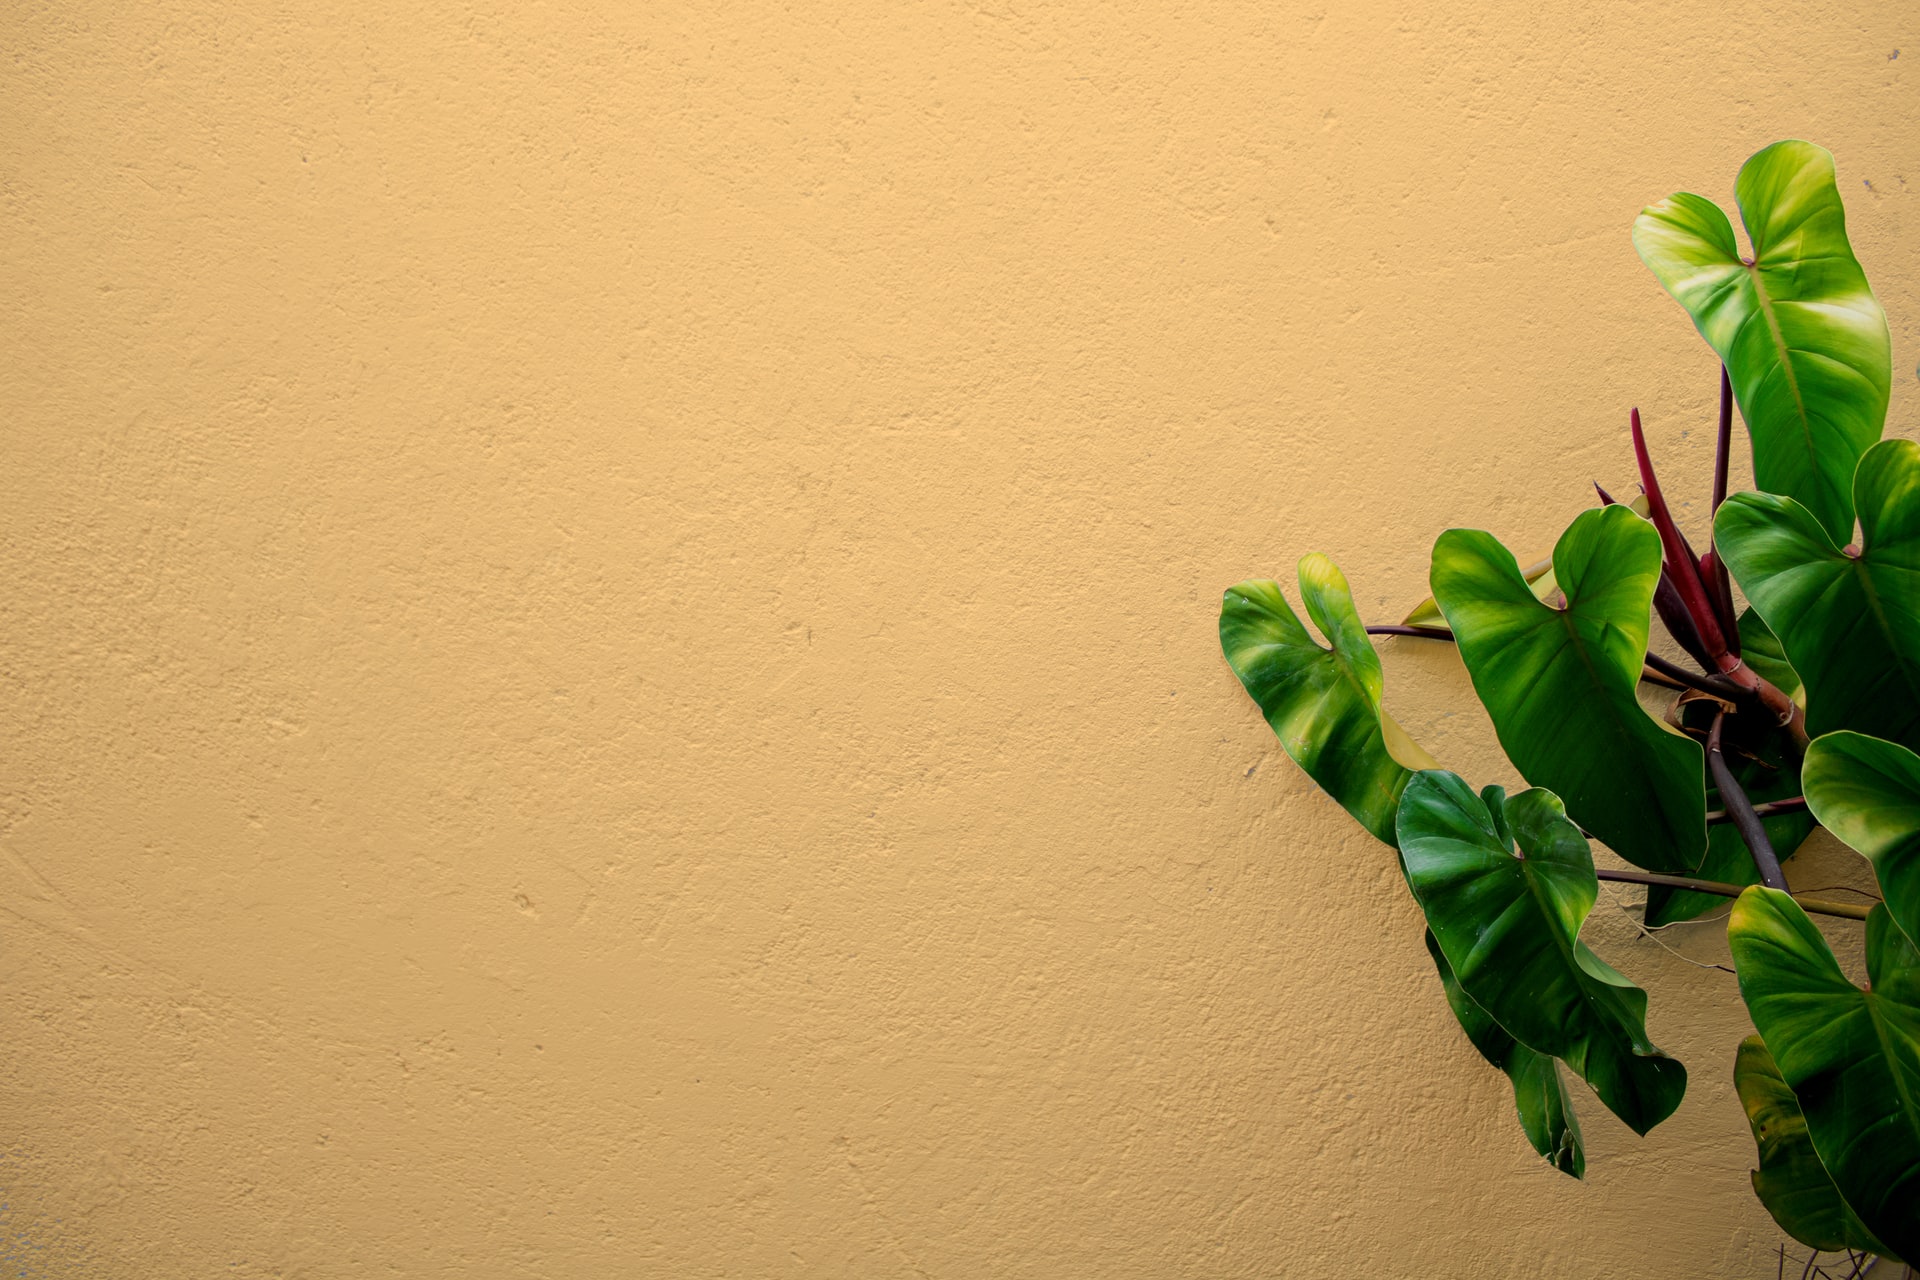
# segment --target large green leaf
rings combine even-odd
[[[1752,605],[1764,619],[1805,684],[1808,731],[1816,735],[1847,728],[1920,749],[1920,444],[1890,439],[1872,447],[1861,460],[1854,483],[1862,534],[1861,549],[1854,555],[1831,539],[1809,510],[1789,498],[1759,493],[1738,493],[1724,503],[1715,520],[1715,544]]]
[[[1759,1168],[1751,1173],[1755,1193],[1782,1229],[1799,1241],[1817,1250],[1837,1251],[1848,1247],[1884,1254],[1890,1251],[1859,1222],[1839,1193],[1808,1137],[1806,1120],[1799,1103],[1760,1036],[1744,1039],[1737,1052],[1734,1079],[1757,1145]]]
[[[1729,940],[1749,1014],[1803,1110],[1812,1144],[1843,1198],[1865,1226],[1902,1259],[1920,1258],[1920,954],[1880,906],[1867,921],[1866,944],[1870,990],[1860,990],[1845,978],[1820,932],[1788,894],[1756,885],[1742,893],[1729,920]]]
[[[1413,770],[1436,764],[1381,708],[1382,674],[1378,657],[1354,607],[1347,581],[1330,559],[1318,554],[1304,557],[1297,566],[1301,594],[1308,615],[1333,647],[1316,644],[1273,581],[1249,580],[1225,592],[1218,630],[1227,661],[1261,710],[1289,755],[1309,776],[1377,837],[1391,845],[1399,796]]]
[[[1426,932],[1426,944],[1441,979],[1446,998],[1470,1041],[1490,1063],[1504,1072],[1511,1080],[1522,1128],[1533,1148],[1553,1167],[1578,1179],[1584,1176],[1584,1148],[1578,1123],[1555,1059],[1537,1052],[1520,1043],[1463,991],[1432,931]]]
[[[1886,318],[1849,246],[1831,153],[1804,141],[1781,141],[1755,154],[1741,169],[1734,191],[1755,257],[1742,258],[1729,220],[1716,204],[1684,192],[1647,207],[1636,220],[1632,236],[1636,249],[1667,291],[1689,312],[1699,332],[1723,359],[1750,434],[1758,488],[1800,500],[1837,541],[1847,541],[1853,525],[1851,479],[1856,460],[1881,436],[1890,392],[1890,342]]]
[[[1685,1091],[1686,1069],[1652,1045],[1645,1031],[1646,994],[1599,959],[1577,936],[1596,899],[1598,885],[1587,844],[1552,794],[1536,788],[1507,799],[1497,786],[1477,797],[1458,776],[1442,770],[1417,773],[1403,793],[1398,828],[1404,870],[1441,950],[1465,993],[1519,1042],[1538,1053],[1560,1058],[1591,1085],[1604,1103],[1637,1132],[1644,1133],[1672,1113]]]
[[[1706,847],[1704,761],[1702,747],[1650,717],[1635,697],[1648,637],[1651,601],[1661,565],[1661,541],[1650,523],[1618,505],[1583,512],[1562,535],[1553,553],[1556,579],[1568,602],[1561,610],[1535,599],[1511,554],[1487,532],[1455,529],[1441,535],[1433,551],[1431,584],[1504,750],[1526,781],[1559,794],[1573,819],[1627,860],[1652,871],[1685,874],[1700,866]]]
[[[1920,756],[1900,745],[1850,732],[1836,732],[1815,740],[1808,750],[1802,777],[1809,806],[1822,825],[1873,863],[1891,917],[1910,939],[1920,939]]]

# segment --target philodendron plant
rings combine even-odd
[[[1759,1151],[1753,1189],[1784,1231],[1814,1249],[1853,1249],[1920,1264],[1920,722],[1920,445],[1882,439],[1891,383],[1889,329],[1849,243],[1829,152],[1786,140],[1751,157],[1735,187],[1752,254],[1743,256],[1726,213],[1703,197],[1680,193],[1643,210],[1632,229],[1636,250],[1723,362],[1711,544],[1699,555],[1677,528],[1654,473],[1637,410],[1630,425],[1643,494],[1621,505],[1605,493],[1561,535],[1550,557],[1526,566],[1488,532],[1449,529],[1432,548],[1431,596],[1398,625],[1364,625],[1340,570],[1323,555],[1299,561],[1299,591],[1316,641],[1273,581],[1245,581],[1225,592],[1219,631],[1226,658],[1294,761],[1377,839],[1397,850],[1446,999],[1475,1048],[1511,1079],[1524,1135],[1554,1168],[1579,1178],[1585,1159],[1568,1072],[1641,1135],[1672,1114],[1686,1089],[1687,1070],[1648,1039],[1646,993],[1604,962],[1579,936],[1603,879],[1646,885],[1650,927],[1693,918],[1732,898],[1728,930],[1741,992],[1758,1034],[1727,1048]],[[1454,642],[1524,792],[1474,788],[1425,751],[1382,710],[1382,669],[1370,636],[1385,634]],[[1870,906],[1796,895],[1786,877],[1793,853],[1818,823],[1868,859],[1884,900]],[[1808,912],[1856,922],[1871,985],[1848,981]],[[1727,459],[1735,404],[1750,436],[1755,490],[1727,495]],[[1698,670],[1648,650],[1653,614]],[[1597,839],[1637,870],[1596,870],[1588,840]]]

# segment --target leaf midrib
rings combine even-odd
[[[1876,992],[1866,991],[1861,994],[1886,1070],[1900,1104],[1900,1117],[1916,1148],[1920,1148],[1920,1103],[1909,1087],[1905,1076],[1900,1069],[1891,1027],[1880,1007],[1882,999]]]
[[[1857,558],[1849,558],[1869,607],[1880,629],[1888,650],[1893,657],[1910,692],[1920,699],[1920,679],[1898,642],[1899,634],[1892,624],[1870,572],[1871,548]]]
[[[1818,457],[1811,430],[1811,424],[1790,358],[1791,349],[1785,339],[1774,310],[1773,302],[1763,286],[1757,245],[1755,261],[1745,264],[1759,310],[1766,322],[1783,375],[1790,392],[1807,454],[1810,474],[1818,475]]]

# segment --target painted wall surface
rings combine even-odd
[[[1589,936],[1652,995],[1653,1037],[1693,1069],[1683,1109],[1644,1141],[1588,1103],[1589,1181],[1549,1173],[1523,1143],[1506,1088],[1450,1023],[1394,862],[1289,764],[1218,655],[1220,590],[1324,549],[1347,569],[1368,616],[1390,621],[1421,596],[1431,537],[1464,523],[1538,551],[1589,501],[1589,480],[1631,485],[1625,410],[1641,405],[1673,491],[1705,493],[1715,363],[1629,247],[1636,210],[1677,188],[1728,198],[1741,159],[1786,135],[1835,150],[1855,242],[1895,327],[1894,432],[1912,434],[1920,342],[1920,14],[1899,1],[1719,4],[1230,0],[1169,4],[238,5],[10,3],[0,13],[0,425],[0,1254],[10,1275],[73,1277],[920,1277],[1773,1276],[1779,1235],[1747,1191],[1752,1148],[1728,1080],[1745,1019],[1713,925],[1644,939],[1605,896]],[[1388,702],[1427,746],[1480,783],[1509,777],[1450,653],[1392,642]]]

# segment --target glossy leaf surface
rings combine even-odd
[[[1780,689],[1790,698],[1798,699],[1802,691],[1800,678],[1791,665],[1780,642],[1757,613],[1750,607],[1741,612],[1738,619],[1738,631],[1742,647],[1741,657],[1760,676]]]
[[[1536,600],[1511,554],[1487,532],[1455,529],[1442,534],[1433,551],[1431,584],[1504,750],[1526,781],[1560,795],[1573,819],[1626,859],[1649,870],[1684,875],[1699,867],[1706,849],[1704,759],[1701,745],[1666,728],[1644,710],[1635,695],[1649,633],[1651,600],[1660,570],[1662,544],[1651,524],[1618,505],[1583,512],[1554,548],[1555,573],[1568,605],[1560,610]]]
[[[1332,647],[1323,647],[1312,638],[1274,582],[1251,579],[1226,591],[1218,627],[1224,656],[1294,761],[1373,835],[1392,844],[1398,800],[1412,770],[1435,764],[1381,708],[1382,674],[1378,656],[1355,610],[1346,579],[1328,557],[1312,554],[1299,561],[1299,583],[1305,610]]]
[[[1920,956],[1881,906],[1875,909],[1865,927],[1870,990],[1861,990],[1845,979],[1824,939],[1801,908],[1784,893],[1757,886],[1744,891],[1729,920],[1729,939],[1750,1016],[1803,1110],[1813,1147],[1843,1198],[1867,1228],[1901,1258],[1920,1257]]]
[[[1424,770],[1407,784],[1397,825],[1404,870],[1442,952],[1464,992],[1514,1038],[1538,1053],[1560,1058],[1591,1085],[1604,1103],[1637,1132],[1645,1133],[1674,1111],[1685,1091],[1686,1069],[1652,1045],[1645,1031],[1646,994],[1604,963],[1578,937],[1598,890],[1589,848],[1554,796],[1536,788],[1507,799],[1496,786],[1477,797],[1456,774]]]
[[[1847,542],[1853,525],[1851,478],[1856,460],[1881,436],[1890,395],[1890,340],[1885,316],[1850,248],[1831,153],[1804,141],[1782,141],[1755,154],[1741,169],[1734,192],[1755,255],[1750,262],[1740,254],[1732,226],[1720,207],[1699,196],[1681,192],[1646,208],[1634,222],[1633,241],[1641,257],[1725,363],[1752,442],[1756,482],[1762,491],[1790,496],[1805,505],[1834,539]]]
[[[1546,602],[1552,601],[1558,589],[1558,584],[1551,555],[1539,555],[1530,560],[1522,570],[1522,575],[1529,584],[1536,598]],[[1445,625],[1445,617],[1434,598],[1430,595],[1418,605],[1402,620],[1404,625]],[[1649,501],[1643,492],[1634,496],[1625,506],[1643,517],[1649,514]]]
[[[1798,1099],[1787,1085],[1763,1040],[1757,1034],[1742,1041],[1736,1057],[1734,1081],[1756,1142],[1759,1166],[1752,1174],[1752,1184],[1759,1199],[1783,1230],[1800,1242],[1818,1250],[1835,1251],[1850,1247],[1880,1254],[1889,1250],[1867,1231],[1844,1201],[1813,1147]]]
[[[1847,728],[1920,749],[1920,444],[1890,439],[1873,447],[1862,459],[1854,483],[1862,531],[1861,552],[1853,556],[1826,534],[1811,512],[1789,498],[1750,492],[1730,496],[1715,518],[1716,544],[1755,610],[1763,617],[1805,685],[1808,731],[1816,735]]]
[[[1429,929],[1425,942],[1438,972],[1449,1004],[1469,1039],[1487,1061],[1505,1073],[1511,1080],[1522,1128],[1534,1149],[1553,1167],[1578,1179],[1584,1176],[1584,1147],[1578,1123],[1555,1058],[1540,1054],[1517,1041],[1462,990],[1435,937]]]
[[[1802,773],[1808,804],[1822,825],[1872,862],[1890,915],[1910,939],[1920,939],[1920,756],[1897,744],[1848,731],[1823,736],[1811,743]]]

